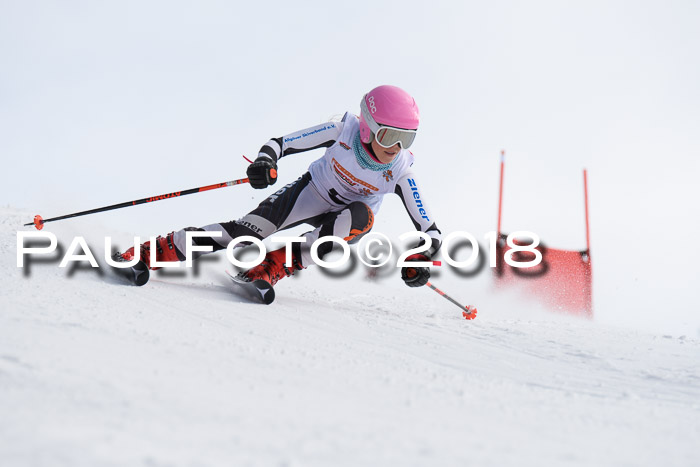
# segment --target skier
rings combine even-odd
[[[312,264],[311,246],[320,236],[335,235],[352,244],[370,231],[384,195],[392,192],[399,195],[416,229],[425,232],[431,239],[431,245],[425,253],[408,256],[407,261],[429,261],[440,247],[441,234],[426,205],[411,168],[415,157],[408,149],[414,141],[419,123],[419,110],[413,98],[405,91],[395,86],[383,85],[370,90],[361,100],[359,117],[347,112],[340,122],[328,122],[270,140],[262,146],[255,161],[247,167],[247,173],[251,186],[256,189],[263,189],[276,183],[278,161],[283,157],[323,147],[327,148],[324,155],[310,165],[308,171],[261,202],[258,207],[238,220],[212,224],[199,228],[189,227],[156,239],[156,261],[185,261],[186,231],[212,231],[221,233],[220,237],[193,237],[192,244],[212,246],[213,251],[224,250],[233,239],[245,235],[263,239],[278,231],[304,223],[312,225],[315,229],[305,234],[306,242],[292,244],[292,264],[285,265],[286,247],[268,253],[260,264],[241,274],[245,281],[263,280],[274,286],[280,279]],[[431,274],[427,267],[402,267],[401,277],[410,288],[425,285]],[[141,260],[150,268],[150,241],[140,245]],[[321,259],[337,244],[325,241],[317,250]],[[121,261],[130,261],[134,256],[134,247],[119,256]],[[203,253],[195,252],[194,258]]]

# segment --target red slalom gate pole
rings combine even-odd
[[[501,228],[502,209],[503,189],[504,170],[505,156],[505,150],[502,150],[500,156],[500,168],[499,191],[498,211],[497,228],[497,239],[498,237],[500,240]]]
[[[586,240],[587,250],[590,257],[590,240],[589,217],[589,213],[588,194],[587,171],[586,169],[583,170],[584,188],[584,192],[585,214],[586,236]]]
[[[243,179],[235,180],[199,187],[189,189],[125,202],[103,207],[93,209],[46,219],[43,219],[40,215],[36,215],[33,222],[23,225],[28,226],[34,225],[40,231],[45,223],[70,218],[77,217],[107,211],[138,205],[182,196],[236,185],[249,183],[249,178]]]
[[[462,309],[462,314],[465,319],[470,320],[474,319],[477,315],[477,311],[476,307],[469,305],[465,306],[461,304],[452,298],[444,292],[438,288],[434,286],[431,282],[427,282],[426,285],[449,301],[457,306]]]

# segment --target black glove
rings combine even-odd
[[[428,267],[403,267],[401,270],[401,277],[408,287],[417,287],[425,285],[428,281],[430,277],[430,271]],[[430,261],[430,258],[422,254],[413,254],[406,258],[406,262],[415,261]]]
[[[247,167],[247,174],[251,186],[256,189],[263,189],[275,183],[277,179],[277,167],[274,161],[270,159],[262,157],[260,157]]]

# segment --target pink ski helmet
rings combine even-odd
[[[415,101],[407,92],[395,86],[383,85],[373,89],[364,96],[361,102],[360,127],[360,138],[363,143],[368,144],[375,138],[380,145],[387,148],[399,143],[403,149],[407,149],[414,141],[419,122],[419,110]]]

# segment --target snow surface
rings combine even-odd
[[[225,261],[202,261],[199,275],[155,277],[143,288],[127,286],[87,268],[59,269],[57,261],[29,264],[29,270],[16,268],[16,232],[31,214],[8,206],[0,210],[0,449],[2,466],[201,465],[597,465],[700,465],[700,341],[693,337],[650,334],[545,312],[507,296],[494,296],[484,284],[464,285],[444,274],[439,280],[447,291],[480,307],[476,321],[465,321],[457,308],[426,288],[409,290],[395,277],[369,283],[359,270],[343,280],[328,278],[312,267],[277,284],[277,301],[271,306],[252,304],[232,293],[223,272]],[[65,243],[79,232],[86,237],[95,256],[102,257],[101,236],[114,233],[92,220],[46,226]]]
[[[344,2],[190,2],[186,1],[34,2],[0,2],[0,256],[0,467],[36,465],[570,465],[700,465],[698,417],[700,319],[694,241],[699,233],[700,161],[700,2],[418,1],[354,0],[351,8]],[[592,323],[548,313],[508,292],[494,293],[488,271],[468,279],[438,268],[433,281],[456,298],[479,307],[479,317],[471,323],[460,318],[458,309],[427,289],[407,290],[394,275],[372,284],[359,269],[345,280],[330,279],[314,268],[278,284],[278,300],[269,308],[246,303],[228,291],[223,257],[200,261],[201,275],[159,276],[144,289],[121,286],[91,270],[59,270],[56,261],[16,268],[16,231],[36,213],[48,217],[243,177],[247,162],[267,140],[358,109],[361,95],[379,84],[395,84],[411,92],[421,109],[421,130],[412,149],[424,199],[442,232],[470,231],[485,247],[484,235],[497,227],[499,152],[506,149],[503,229],[535,231],[549,247],[582,250],[586,246],[581,169],[588,168],[594,310]],[[124,246],[133,239],[237,218],[257,205],[264,193],[240,186],[48,225],[64,246],[74,235],[85,235],[96,254],[106,234]],[[413,228],[397,197],[386,197],[373,229],[394,238]],[[297,178],[321,152],[311,151],[281,160],[278,187]]]

